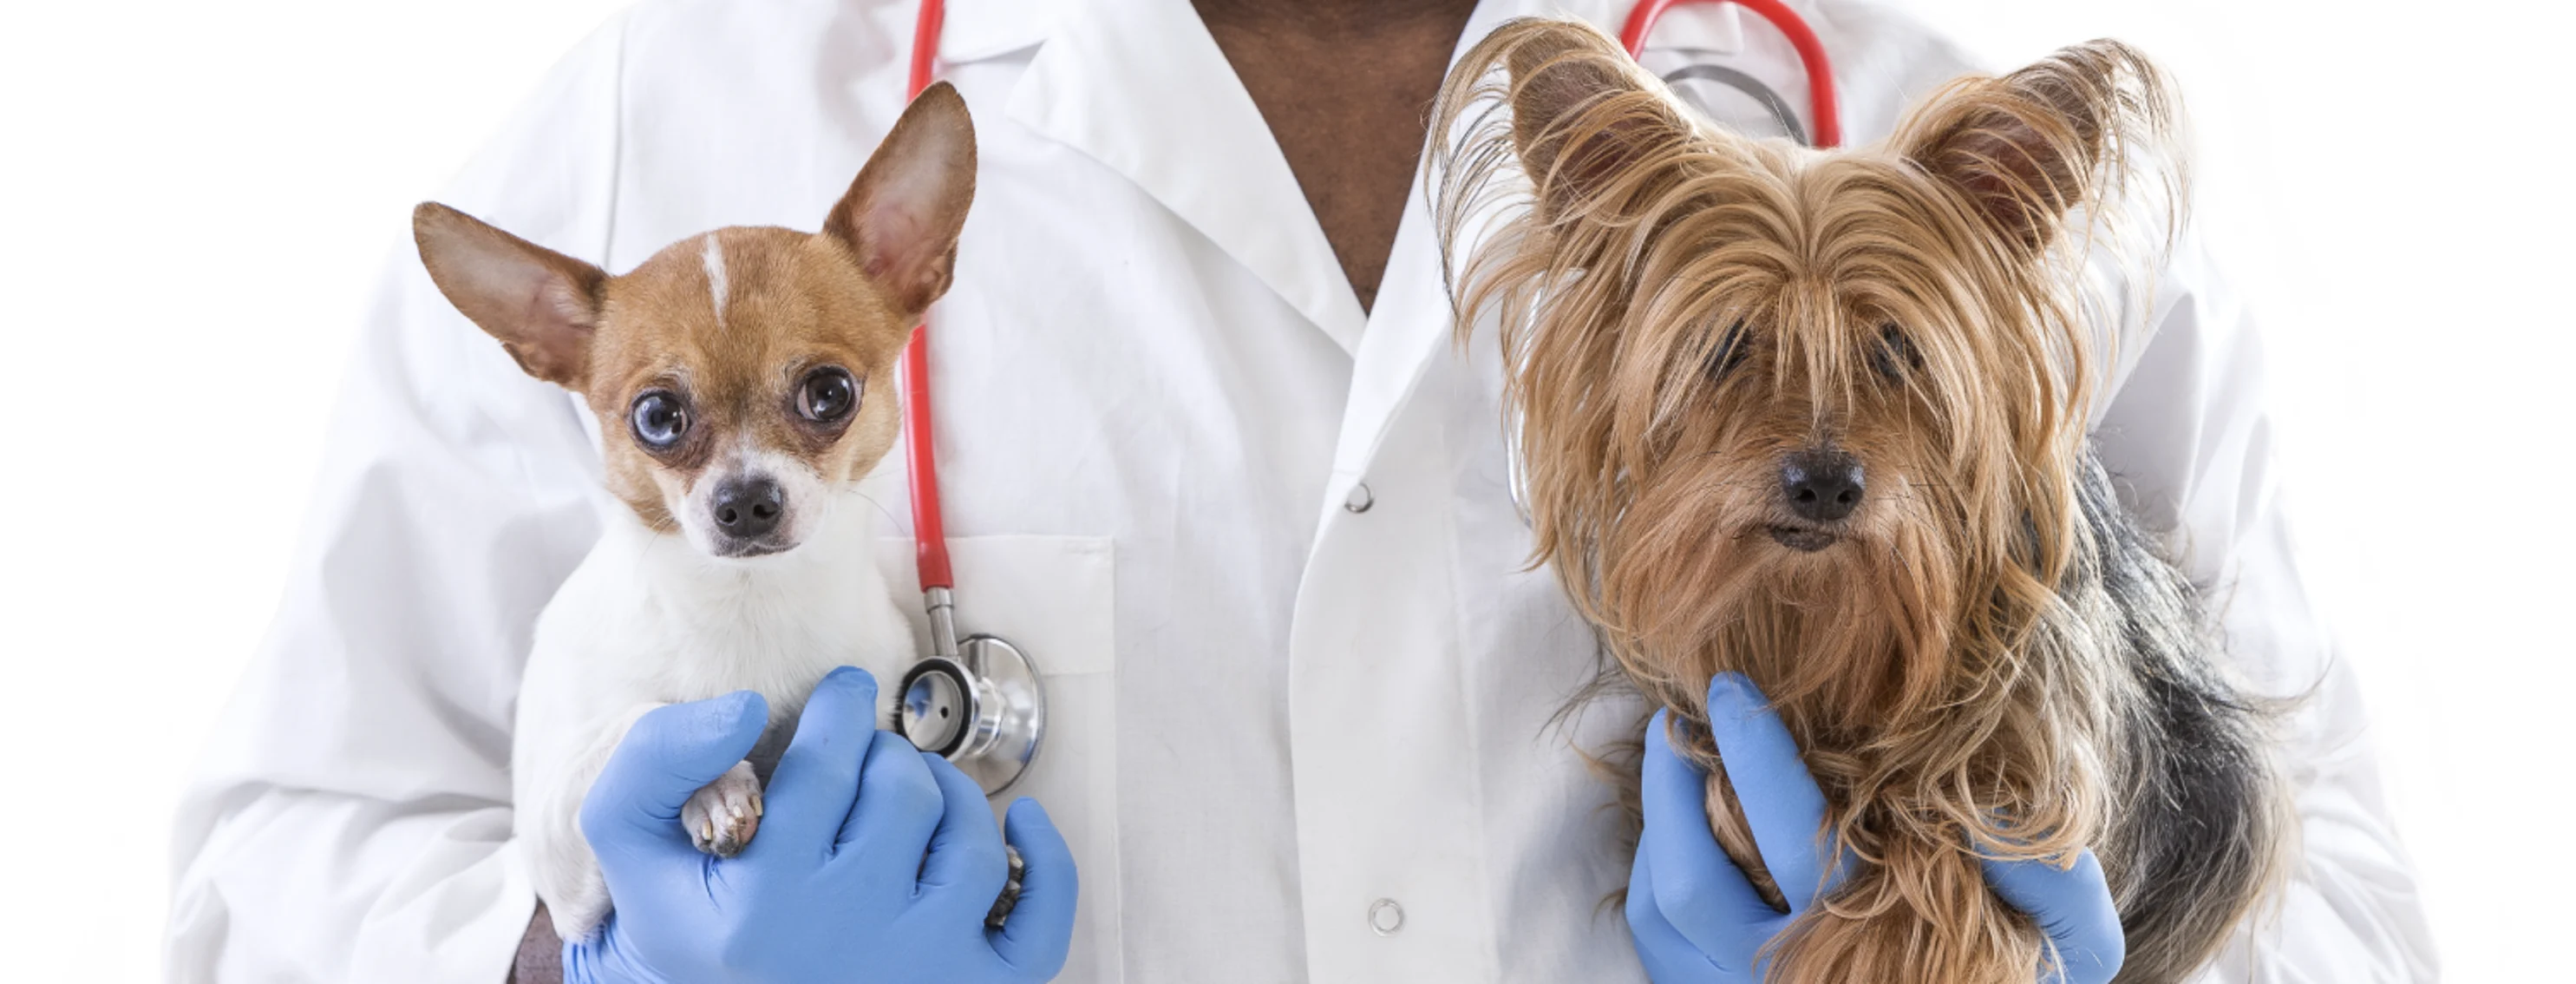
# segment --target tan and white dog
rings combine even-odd
[[[764,783],[813,684],[837,665],[859,665],[889,683],[915,658],[910,629],[872,559],[876,509],[853,489],[896,441],[900,412],[894,396],[898,358],[914,324],[949,285],[959,232],[974,192],[975,146],[970,117],[955,90],[940,83],[916,98],[814,235],[775,227],[725,227],[669,246],[621,276],[532,244],[440,204],[423,203],[413,215],[419,252],[434,282],[464,315],[495,337],[530,375],[578,393],[601,425],[607,489],[621,502],[597,545],[541,614],[518,703],[514,755],[515,834],[559,933],[575,940],[595,930],[611,902],[576,816],[594,778],[637,717],[656,707],[750,688],[768,699],[770,727],[749,758],[692,797],[680,818],[701,850],[731,856],[755,836]]]

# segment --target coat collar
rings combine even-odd
[[[1366,318],[1302,192],[1257,107],[1187,0],[1070,0],[1006,107],[1008,116],[1117,170],[1237,261],[1344,348],[1355,352]]]
[[[1062,5],[1041,0],[948,0],[939,46],[939,61],[952,65],[1004,56],[1043,43],[1051,33]],[[899,0],[891,6],[891,14],[908,38],[919,9],[917,0]]]

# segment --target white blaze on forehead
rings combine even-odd
[[[702,260],[708,282],[714,312],[718,327],[722,327],[729,288],[725,264],[718,236],[711,233],[704,237]]]

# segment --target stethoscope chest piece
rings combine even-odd
[[[934,655],[917,663],[904,675],[896,721],[899,732],[921,750],[942,756],[979,784],[987,795],[998,795],[1011,786],[1029,769],[1045,733],[1045,709],[1040,679],[1033,661],[1021,650],[996,636],[975,635],[948,645],[946,639],[934,639]],[[944,596],[934,598],[934,636],[944,634],[946,609]]]

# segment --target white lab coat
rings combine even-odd
[[[1529,536],[1507,498],[1491,337],[1463,356],[1452,341],[1429,217],[1417,185],[1372,312],[1363,313],[1259,113],[1185,0],[953,0],[940,55],[976,116],[982,170],[952,289],[933,314],[937,439],[964,626],[1014,639],[1046,670],[1055,728],[1028,784],[1070,836],[1083,881],[1068,982],[1642,980],[1610,895],[1627,874],[1608,797],[1577,755],[1636,726],[1633,706],[1553,719],[1596,664],[1593,642],[1546,571],[1523,571]],[[600,529],[596,437],[571,399],[528,377],[441,298],[402,248],[364,321],[313,512],[282,608],[180,811],[168,953],[173,981],[501,981],[535,902],[509,836],[511,709],[534,617]],[[440,199],[548,246],[622,271],[670,241],[720,225],[815,226],[898,113],[914,7],[905,0],[653,0],[584,42]],[[2429,978],[2433,963],[2408,868],[2386,817],[2353,683],[2305,601],[2272,480],[2257,347],[2243,311],[2191,254],[2164,277],[2155,334],[2099,427],[2105,455],[2223,603],[2234,652],[2283,691],[2320,680],[2294,735],[2307,859],[2277,920],[2247,933],[2216,974],[2224,980],[2362,981]],[[1821,0],[1807,12],[1836,61],[1852,143],[1885,135],[1905,101],[1968,67],[1955,48],[1889,12]],[[1795,57],[1760,23],[1690,8],[1669,17],[1658,46],[1717,49],[1804,108]],[[871,479],[888,515],[882,560],[899,591],[912,584],[899,463]],[[1487,0],[1468,36],[1552,4]],[[1613,29],[1625,3],[1564,5]],[[1381,935],[1369,922],[1381,899],[1401,910],[1401,926]]]

